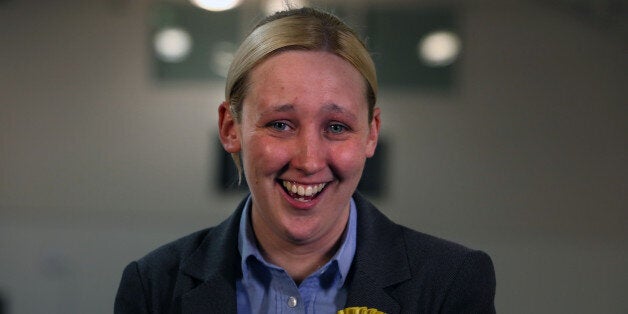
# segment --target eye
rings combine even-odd
[[[328,131],[333,134],[339,134],[344,132],[348,129],[345,125],[337,123],[332,123],[334,124],[330,124],[328,128]]]
[[[286,123],[281,121],[275,121],[268,123],[267,126],[274,130],[281,131],[285,131],[289,130],[290,126]]]

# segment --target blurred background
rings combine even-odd
[[[497,278],[496,306],[499,313],[628,313],[628,122],[628,5],[626,1],[568,0],[523,0],[429,1],[425,0],[311,1],[306,3],[337,13],[366,37],[377,64],[381,82],[382,145],[370,163],[363,189],[388,217],[416,229],[489,252],[494,261]],[[0,313],[111,313],[123,266],[160,245],[226,219],[246,192],[233,187],[232,169],[217,141],[217,106],[224,98],[224,72],[238,43],[255,22],[278,7],[268,1],[243,0],[234,7],[213,8],[205,2],[143,0],[0,0]]]

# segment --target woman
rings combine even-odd
[[[389,313],[494,313],[495,280],[492,263],[486,254],[417,232],[392,223],[355,191],[366,161],[375,152],[380,125],[380,110],[376,106],[377,84],[374,65],[365,47],[352,30],[332,15],[308,8],[280,12],[261,22],[244,41],[237,52],[227,78],[226,99],[219,107],[219,135],[224,148],[231,153],[238,168],[246,177],[251,193],[238,207],[231,217],[218,226],[195,233],[158,249],[125,269],[116,300],[116,313],[280,313],[284,312],[317,313],[333,313],[347,307],[366,307]]]

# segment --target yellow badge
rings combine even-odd
[[[364,307],[349,307],[338,311],[337,314],[386,314],[376,309]]]

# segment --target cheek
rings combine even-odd
[[[271,138],[260,136],[251,136],[244,144],[243,154],[244,162],[249,168],[249,172],[259,175],[264,174],[274,173],[285,166],[285,164],[289,162],[289,150],[285,144],[279,144]]]
[[[360,145],[343,145],[338,147],[334,147],[331,153],[332,159],[331,157],[332,162],[337,170],[338,171],[345,174],[345,176],[350,176],[356,173],[361,173],[365,163],[366,157],[364,153],[364,147]]]

